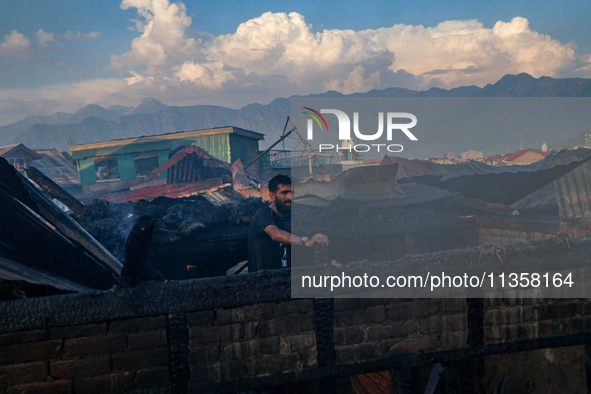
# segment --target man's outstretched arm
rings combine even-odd
[[[274,225],[268,225],[264,231],[270,236],[273,241],[285,244],[297,245],[301,245],[302,238],[288,232],[280,229]],[[312,247],[316,242],[324,246],[328,246],[329,242],[328,238],[322,234],[316,234],[315,236],[305,242],[305,246]]]

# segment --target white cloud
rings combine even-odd
[[[396,54],[396,60],[389,68],[393,71],[404,70],[418,76],[423,76],[426,83],[436,80],[440,86],[448,87],[474,84],[481,85],[495,81],[505,74],[528,73],[535,77],[546,76],[556,77],[562,69],[573,63],[575,56],[573,45],[569,44],[564,45],[548,36],[530,30],[527,18],[515,17],[509,22],[498,21],[492,29],[487,29],[477,20],[463,21],[448,21],[431,28],[420,26],[396,25],[392,27],[359,32]]]
[[[16,30],[12,30],[10,34],[4,36],[4,40],[0,43],[0,54],[6,56],[11,56],[19,58],[25,57],[29,51],[31,47],[31,42],[29,38],[20,33]]]
[[[88,40],[90,40],[98,38],[100,36],[100,32],[95,31],[91,31],[93,32],[83,34],[83,39]]]
[[[55,42],[54,33],[47,33],[41,29],[36,33],[36,34],[38,41],[41,46],[45,46],[48,42]]]
[[[64,38],[68,41],[72,40],[79,41],[87,41],[98,38],[100,36],[100,32],[92,31],[94,32],[86,33],[82,33],[79,31],[74,32],[70,31],[68,31],[64,34]]]
[[[131,44],[131,51],[119,56],[111,56],[111,65],[119,70],[127,72],[137,66],[146,66],[148,76],[165,76],[170,73],[170,67],[177,62],[195,57],[198,42],[194,38],[188,37],[187,31],[191,23],[191,19],[186,13],[186,6],[182,3],[171,3],[167,0],[122,0],[121,9],[136,8],[139,15],[143,20],[135,22],[135,27],[142,35],[134,39]]]
[[[125,74],[133,73],[128,83],[141,84],[146,78],[161,89],[188,85],[209,91],[240,89],[266,89],[270,78],[287,90],[283,95],[313,93],[331,89],[349,93],[388,87],[395,83],[403,83],[406,88],[423,89],[433,86],[448,88],[463,85],[483,85],[497,80],[505,74],[526,72],[534,76],[557,76],[575,63],[574,44],[565,44],[530,29],[527,18],[515,17],[509,22],[498,21],[491,30],[476,20],[444,22],[434,27],[413,26],[400,24],[373,30],[357,31],[339,29],[314,31],[299,13],[267,13],[242,23],[233,34],[213,36],[191,30],[191,20],[183,3],[171,3],[167,0],[122,0],[121,9],[136,8],[139,18],[134,23],[141,36],[134,39],[129,52],[111,58],[111,66]],[[585,64],[577,66],[584,69]]]
[[[126,53],[110,56],[111,67],[121,73],[120,79],[97,79],[72,85],[51,85],[35,91],[15,92],[11,97],[21,100],[32,100],[37,97],[62,103],[59,110],[74,110],[87,103],[135,105],[148,95],[172,105],[215,104],[236,107],[255,102],[269,102],[273,98],[335,90],[345,93],[359,92],[395,86],[420,90],[434,86],[448,88],[465,85],[494,83],[504,75],[526,72],[534,76],[591,76],[591,56],[575,53],[575,44],[564,44],[547,35],[531,30],[527,19],[518,16],[509,21],[499,21],[490,29],[477,20],[447,21],[432,27],[398,24],[393,26],[360,31],[337,29],[317,31],[307,24],[303,15],[296,13],[267,13],[240,24],[234,33],[216,36],[195,30],[184,3],[172,3],[168,0],[122,0],[121,9],[134,9],[138,15],[131,28],[139,33]],[[0,55],[23,56],[30,51],[31,40],[14,30],[0,45]],[[86,40],[98,38],[99,32],[83,33],[69,31],[62,36],[67,40]],[[40,47],[50,42],[54,35],[39,30],[37,36]]]

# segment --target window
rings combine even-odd
[[[149,175],[152,171],[158,167],[158,157],[156,152],[152,152],[148,153],[134,154],[134,158],[136,173],[136,177]]]
[[[110,157],[98,157],[94,158],[95,168],[97,181],[108,180],[114,180],[119,179],[119,173],[118,166],[117,157],[112,156]]]

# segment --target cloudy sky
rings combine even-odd
[[[173,2],[166,0],[110,0],[94,1],[72,0],[0,0],[0,126],[32,115],[44,115],[59,111],[72,112],[88,104],[136,106],[144,97],[152,96],[169,105],[215,104],[236,108],[255,102],[266,104],[275,98],[333,90],[348,93],[395,87],[423,90],[432,87],[446,88],[493,83],[505,74],[526,72],[536,77],[591,77],[591,1],[451,1],[443,0],[408,2],[373,0],[362,2],[291,0],[278,1],[216,0]]]

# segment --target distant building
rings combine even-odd
[[[454,153],[450,152],[446,154],[444,154],[442,158],[432,158],[426,159],[429,161],[433,163],[442,164],[456,164],[460,162],[459,158],[454,157]]]
[[[470,150],[467,152],[463,152],[461,153],[461,157],[462,161],[473,160],[481,160],[484,158],[483,151],[478,151]]]
[[[75,194],[79,192],[79,178],[77,169],[59,152],[55,149],[41,149],[33,150],[22,144],[0,147],[0,156],[5,158],[11,164],[20,172],[26,176],[26,169],[32,167],[36,168],[57,184],[69,192]]]
[[[501,154],[501,155],[488,156],[483,159],[482,161],[486,164],[494,166],[503,166],[507,165],[503,163],[503,159],[504,160],[506,156]]]
[[[26,169],[30,167],[34,160],[42,159],[42,156],[36,152],[27,147],[23,143],[19,144],[11,145],[0,147],[0,157],[4,158],[20,172],[24,175]]]
[[[543,159],[550,153],[548,152],[539,152],[534,150],[528,149],[524,149],[506,157],[502,162],[506,165],[527,165]]]
[[[541,152],[548,152],[548,147],[546,143],[544,142],[541,147]]]
[[[235,127],[223,127],[217,128],[124,139],[102,142],[69,146],[70,150],[77,163],[84,192],[88,193],[145,176],[169,159],[171,151],[185,145],[194,145],[200,147],[216,158],[232,164],[240,157],[243,163],[248,163],[248,159],[258,154],[258,142],[264,139],[264,135],[259,133]],[[168,173],[164,172],[159,179],[159,184],[164,183]]]

